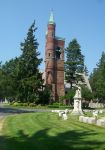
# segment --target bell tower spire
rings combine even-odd
[[[50,16],[48,23],[51,24],[55,24],[54,19],[53,11],[51,9]]]
[[[51,93],[51,100],[54,102],[59,100],[59,97],[64,96],[64,91],[65,93],[64,86],[64,48],[65,40],[62,38],[58,37],[57,38],[55,34],[56,26],[54,19],[53,11],[51,11],[50,16],[47,27],[46,41],[45,52],[45,71],[46,77],[45,75],[46,86],[50,89]]]

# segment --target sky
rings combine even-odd
[[[81,51],[82,53],[85,57],[85,63],[90,73],[92,72],[101,57],[101,55],[104,50],[105,53],[105,0],[0,0],[0,60],[3,63],[21,55],[20,44],[22,41],[23,43],[26,36],[29,28],[35,19],[37,30],[35,33],[35,35],[38,41],[39,45],[38,51],[40,52],[40,57],[43,58],[43,62],[40,66],[40,69],[44,70],[45,45],[45,34],[47,29],[47,25],[49,18],[51,10],[52,8],[54,15],[54,19],[56,23],[56,36],[59,36],[65,38],[65,48],[67,47],[69,42],[74,38],[76,38],[81,47]]]

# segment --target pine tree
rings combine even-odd
[[[40,64],[42,60],[37,57],[41,54],[38,51],[38,43],[36,38],[35,37],[34,32],[38,29],[35,26],[35,20],[34,22],[29,29],[27,34],[27,38],[25,39],[23,43],[21,43],[21,48],[22,54],[20,58],[18,69],[18,73],[17,80],[19,81],[18,92],[18,98],[22,101],[26,102],[30,101],[31,102],[38,101],[39,88],[40,89],[42,85],[42,76],[40,72],[38,67]]]
[[[2,79],[1,81],[2,85],[1,83],[2,90],[4,94],[3,93],[3,97],[5,97],[9,99],[14,99],[17,94],[17,69],[19,68],[17,68],[19,60],[19,58],[14,58],[16,59],[12,59],[4,64],[3,66],[2,64]]]
[[[92,90],[94,94],[94,98],[97,99],[102,102],[105,102],[105,54],[103,51],[102,53],[101,60],[100,58],[98,65],[97,63],[97,68],[93,70],[93,72],[90,77],[90,81],[92,88]]]
[[[84,57],[81,52],[80,46],[77,41],[76,39],[73,39],[69,44],[67,48],[66,49],[67,62],[66,60],[65,64],[65,77],[68,84],[69,82],[72,89],[73,83],[77,82],[75,81],[78,80],[75,73],[78,72],[80,73],[83,72],[84,68]]]
[[[85,64],[84,69],[85,75],[88,76],[88,72],[89,73],[86,65]]]

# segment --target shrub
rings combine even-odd
[[[23,106],[23,103],[15,102],[11,105],[16,106]]]
[[[73,89],[69,89],[66,94],[62,97],[60,97],[60,101],[64,102],[62,101],[67,100],[68,100],[68,103],[71,104],[73,103],[73,99],[75,94],[76,89],[74,87]]]
[[[48,105],[48,108],[59,108],[59,106],[57,105]]]
[[[39,104],[35,107],[38,108],[42,108],[41,104]]]
[[[51,92],[50,91],[46,86],[44,90],[40,92],[39,99],[41,100],[37,101],[42,104],[48,104],[49,103],[51,98]]]
[[[29,106],[31,107],[35,107],[37,105],[34,103],[30,103]]]
[[[28,106],[30,104],[26,103],[23,103],[23,106]]]
[[[73,108],[73,107],[65,105],[66,106],[59,106],[59,108],[68,109]]]
[[[62,103],[54,102],[56,103],[51,104],[53,105],[48,105],[49,108],[66,108],[64,109],[69,108],[71,107],[69,106],[68,106]]]
[[[55,106],[59,106],[61,104],[57,102],[56,102],[51,105]]]

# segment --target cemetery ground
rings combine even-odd
[[[104,150],[105,148],[105,128],[103,127],[99,127],[95,125],[93,125],[82,123],[78,121],[78,117],[69,115],[68,113],[68,120],[64,120],[58,116],[58,113],[44,112],[37,112],[33,113],[29,113],[17,114],[10,116],[6,117],[6,118],[3,123],[3,125],[0,136],[0,150],[55,150],[53,149],[60,150],[89,150]]]

